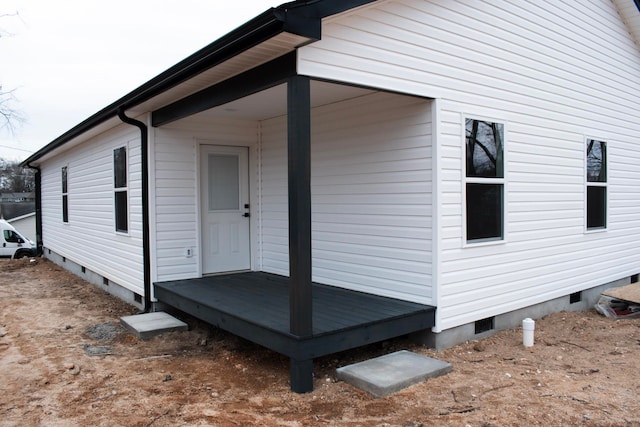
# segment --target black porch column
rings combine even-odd
[[[304,337],[312,335],[311,258],[311,205],[310,182],[310,83],[308,77],[296,76],[290,79],[288,83],[288,184],[289,226],[289,260],[290,276],[289,280],[290,298],[290,332],[295,335]]]
[[[289,231],[289,267],[290,271],[289,282],[290,333],[300,337],[308,337],[312,335],[311,251],[311,191],[310,187],[311,175],[310,133],[310,82],[308,77],[294,76],[288,80],[288,205]],[[300,393],[313,391],[313,375],[312,362],[291,359],[291,390]]]

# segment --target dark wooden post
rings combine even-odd
[[[308,77],[294,76],[288,80],[288,193],[289,243],[289,285],[290,333],[300,337],[308,337],[312,335],[312,300],[311,277],[311,189],[310,114],[310,82]],[[299,360],[291,359],[290,378],[292,391],[300,393],[313,391],[313,365],[311,360]]]

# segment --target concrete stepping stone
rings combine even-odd
[[[446,374],[452,370],[452,364],[404,350],[396,352],[336,369],[338,378],[377,397],[382,397],[405,388],[429,378],[434,378]]]
[[[128,316],[123,316],[120,320],[123,327],[132,332],[141,339],[148,339],[160,334],[167,332],[178,331],[184,331],[188,330],[188,325],[165,312],[154,312]]]

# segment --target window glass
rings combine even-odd
[[[116,224],[116,231],[121,232],[128,232],[128,221],[127,192],[125,191],[115,192],[115,202]]]
[[[62,193],[67,193],[67,167],[65,166],[66,167],[62,167]]]
[[[587,228],[604,228],[606,225],[606,187],[596,186],[589,186],[587,189]]]
[[[209,176],[209,211],[232,210],[238,210],[240,206],[239,181],[239,160],[238,156],[232,155],[224,155],[210,154],[208,158]]]
[[[114,187],[118,188],[127,187],[126,155],[126,147],[121,147],[114,150]]]
[[[12,230],[4,230],[3,232],[5,241],[11,243],[18,243],[19,241],[19,236]]]
[[[587,140],[587,182],[606,182],[606,141]]]
[[[62,218],[63,222],[67,223],[69,222],[68,217],[68,196],[69,195],[65,194],[62,197]]]
[[[503,233],[502,223],[503,207],[503,186],[500,184],[484,184],[468,183],[466,188],[467,194],[467,240],[488,239],[498,237],[502,237]]]
[[[478,177],[503,178],[503,154],[504,124],[471,119],[466,119],[466,171],[467,177]]]

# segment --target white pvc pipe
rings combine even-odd
[[[523,338],[523,343],[524,347],[530,347],[534,345],[534,339],[535,321],[530,318],[526,318],[522,320]]]

